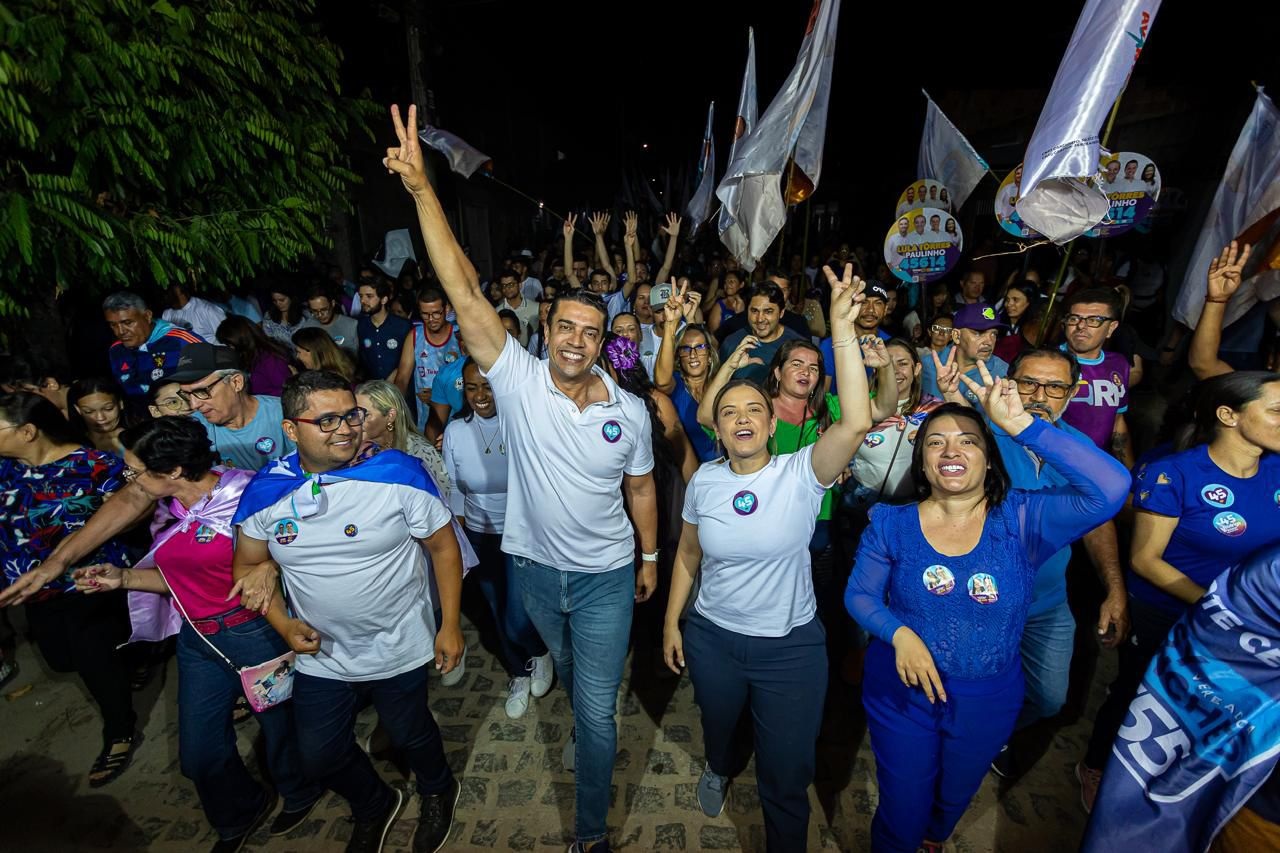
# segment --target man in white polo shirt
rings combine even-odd
[[[633,603],[648,600],[656,585],[657,504],[652,472],[651,426],[644,402],[620,389],[596,364],[605,335],[606,309],[597,296],[583,291],[558,295],[547,318],[548,360],[538,361],[509,336],[481,290],[477,273],[452,234],[440,204],[425,175],[416,127],[416,109],[410,106],[407,129],[393,106],[399,148],[388,149],[385,165],[398,174],[413,197],[430,260],[455,309],[471,355],[488,378],[503,415],[503,437],[509,452],[508,518],[502,548],[514,558],[517,580],[529,615],[549,649],[572,703],[576,726],[565,751],[565,767],[576,770],[576,839],[569,850],[608,853],[606,825],[616,744],[615,705],[626,655]],[[641,554],[639,573],[635,572],[635,523]]]
[[[464,645],[458,620],[463,566],[449,511],[432,488],[419,461],[392,449],[352,464],[363,441],[364,410],[359,408],[347,380],[334,373],[307,370],[286,382],[282,398],[285,431],[299,450],[260,471],[243,493],[233,524],[239,527],[233,568],[240,581],[269,559],[276,561],[292,614],[286,611],[279,594],[270,599],[266,617],[298,655],[292,702],[305,775],[349,800],[355,822],[347,853],[377,853],[402,807],[404,794],[381,780],[366,753],[357,746],[353,728],[357,712],[371,700],[393,744],[403,752],[416,776],[421,805],[413,847],[416,853],[437,851],[448,837],[460,788],[445,759],[440,732],[428,708],[427,679],[429,662],[446,673],[460,661]],[[427,571],[434,570],[444,619],[436,633]]]

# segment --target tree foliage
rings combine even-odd
[[[312,23],[313,0],[0,0],[0,140],[4,153],[0,176],[0,315],[20,311],[25,296],[39,289],[82,287],[103,290],[185,279],[190,269],[203,285],[228,286],[264,268],[287,264],[326,245],[325,219],[356,179],[343,152],[353,129],[367,129],[378,108],[366,99],[343,96],[339,84],[340,51]]]

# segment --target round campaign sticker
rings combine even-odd
[[[941,278],[958,264],[963,246],[963,237],[956,219],[945,210],[931,207],[917,207],[906,212],[897,219],[886,235],[883,256],[886,263],[897,278],[907,282],[925,283]]]
[[[955,579],[953,574],[946,566],[935,565],[927,568],[923,575],[923,581],[926,588],[930,593],[937,595],[945,595],[952,591],[955,585]]]
[[[1216,483],[1211,483],[1201,488],[1201,497],[1204,502],[1212,506],[1222,509],[1230,508],[1234,502],[1233,492],[1227,487]]]
[[[1097,226],[1083,234],[1088,237],[1111,237],[1126,232],[1145,220],[1155,207],[1160,194],[1161,180],[1157,167],[1149,157],[1132,152],[1105,152],[1101,152],[1099,168],[1102,178],[1099,184],[1111,201],[1107,215]]]
[[[394,337],[388,339],[385,344],[386,348],[389,350],[395,350],[399,345],[398,341]]]
[[[277,543],[284,545],[289,544],[297,538],[298,530],[296,523],[291,520],[277,522],[274,533],[274,537]]]
[[[896,208],[896,215],[901,216],[910,210],[920,207],[932,207],[947,211],[951,211],[952,207],[948,190],[941,182],[930,179],[919,179],[911,184],[900,194]]]
[[[1213,527],[1224,535],[1233,537],[1242,535],[1246,532],[1247,526],[1246,520],[1237,513],[1228,511],[1220,513],[1213,518]]]
[[[1278,490],[1273,494],[1273,499],[1277,506],[1280,507],[1280,490]]]
[[[607,442],[612,443],[616,443],[620,438],[623,430],[617,421],[611,420],[605,423],[602,427],[602,435]]]
[[[354,524],[348,524],[344,527],[343,534],[349,538],[354,538],[358,533],[358,527]]]
[[[1040,237],[1038,233],[1022,222],[1016,211],[1016,203],[1020,195],[1020,184],[1024,168],[1020,163],[1001,183],[997,192],[994,211],[998,222],[1005,231],[1015,236],[1025,238]]]
[[[195,533],[195,541],[199,544],[207,544],[213,541],[216,535],[214,528],[205,524],[200,524]]]
[[[884,443],[885,439],[884,435],[880,433],[869,433],[864,440],[864,445],[869,448],[874,448],[879,446]]]
[[[737,493],[734,497],[732,503],[735,512],[740,515],[744,516],[752,514],[759,506],[757,497],[753,492],[744,490]]]
[[[255,450],[262,455],[269,455],[275,448],[275,443],[274,439],[268,436],[258,437],[254,444]]]
[[[995,579],[988,573],[978,573],[971,576],[967,584],[969,597],[981,604],[990,604],[997,601],[999,594]]]

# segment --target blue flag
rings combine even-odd
[[[1269,777],[1280,753],[1280,547],[1271,547],[1218,577],[1203,597],[1173,628],[1165,645],[1151,663],[1114,744],[1081,849],[1087,853],[1118,850],[1159,850],[1165,853],[1206,851],[1223,826]]]

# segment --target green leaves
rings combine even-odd
[[[22,310],[25,293],[51,285],[105,290],[152,280],[162,285],[194,268],[204,285],[230,286],[266,267],[286,266],[326,245],[326,216],[357,180],[344,152],[354,129],[368,130],[381,112],[370,101],[340,94],[340,53],[308,19],[313,0],[0,0],[0,210],[0,316]]]

